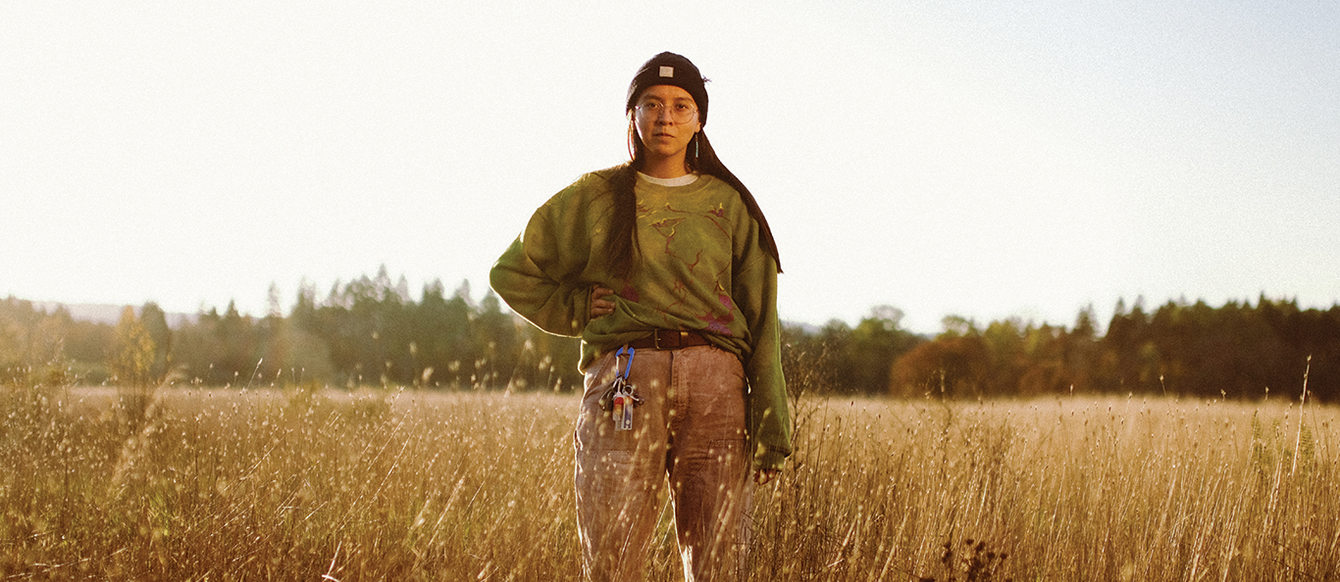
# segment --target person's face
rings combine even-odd
[[[638,137],[646,149],[646,154],[658,158],[683,158],[689,143],[701,127],[696,105],[691,95],[680,87],[669,85],[655,85],[644,90],[635,103],[633,114]]]

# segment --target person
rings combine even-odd
[[[661,496],[668,482],[685,579],[710,580],[738,574],[749,537],[743,521],[751,495],[750,476],[760,485],[776,477],[791,449],[791,426],[780,356],[780,331],[776,308],[779,255],[770,228],[751,192],[717,158],[703,130],[709,109],[705,80],[693,62],[667,51],[648,60],[634,76],[627,95],[631,162],[584,175],[536,209],[522,233],[497,260],[490,273],[491,288],[517,313],[547,333],[580,337],[584,390],[574,435],[577,518],[585,578],[596,580],[638,579],[645,574]]]

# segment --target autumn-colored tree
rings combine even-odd
[[[884,392],[889,384],[890,370],[889,364],[921,343],[923,339],[900,327],[904,314],[900,309],[886,305],[876,307],[852,329],[845,350],[838,355],[838,360],[844,367],[844,377],[846,381],[839,384],[839,390],[868,394],[878,394]]]
[[[933,396],[955,398],[989,396],[987,382],[990,367],[990,358],[988,348],[980,336],[975,334],[962,336],[950,334],[917,346],[894,362],[891,369],[890,391],[894,396],[909,397]]]

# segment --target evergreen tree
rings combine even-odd
[[[166,379],[172,365],[171,356],[173,347],[172,342],[173,333],[168,324],[165,313],[155,302],[148,302],[141,307],[140,314],[140,322],[149,335],[154,345],[152,361],[149,367],[148,376],[150,382],[156,384],[161,383]]]
[[[507,386],[517,368],[517,357],[520,352],[519,332],[517,323],[510,313],[502,313],[501,302],[491,289],[480,302],[480,310],[472,325],[472,335],[476,345],[482,347],[479,359],[475,361],[475,371],[471,384],[476,387],[487,388]]]
[[[151,381],[150,373],[155,359],[155,345],[149,333],[141,323],[132,307],[128,306],[124,308],[116,328],[116,341],[109,365],[121,385],[138,387],[148,385]]]

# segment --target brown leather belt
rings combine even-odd
[[[693,331],[670,330],[656,330],[646,337],[629,342],[629,346],[635,349],[646,349],[667,350],[706,345],[711,343],[702,335]]]

